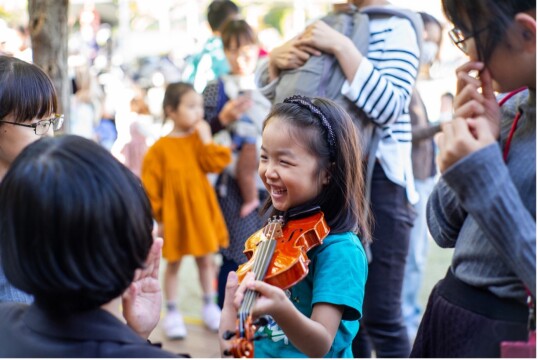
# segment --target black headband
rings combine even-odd
[[[294,95],[287,98],[282,102],[286,103],[295,104],[307,109],[312,113],[316,115],[321,120],[321,124],[322,128],[326,130],[327,136],[327,140],[329,147],[329,154],[331,161],[335,161],[336,151],[336,138],[333,130],[327,118],[323,113],[320,108],[313,104],[310,98],[300,95]]]

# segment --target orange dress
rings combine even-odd
[[[207,173],[219,173],[231,162],[231,153],[230,148],[212,143],[204,145],[196,132],[184,137],[164,137],[158,140],[148,151],[143,160],[141,178],[151,203],[155,219],[163,224],[164,232],[163,257],[171,262],[179,260],[183,255],[203,256],[218,251],[220,247],[228,247],[228,234],[225,222],[216,198],[216,194],[207,177]]]

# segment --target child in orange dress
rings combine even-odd
[[[189,83],[174,83],[167,86],[163,102],[164,116],[174,121],[174,128],[170,134],[158,140],[148,151],[143,161],[141,178],[151,202],[155,218],[159,224],[159,229],[164,239],[163,256],[167,261],[164,278],[164,289],[167,311],[163,325],[166,334],[170,339],[185,338],[186,330],[182,316],[176,307],[178,280],[178,272],[183,255],[191,255],[195,257],[199,272],[200,281],[204,296],[203,320],[209,329],[217,332],[220,319],[220,309],[214,302],[214,283],[216,273],[212,255],[222,247],[228,246],[228,232],[212,186],[207,178],[207,173],[219,173],[231,162],[231,152],[229,148],[213,143],[210,128],[207,122],[203,120],[203,99]]]

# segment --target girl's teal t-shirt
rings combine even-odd
[[[330,358],[336,358],[353,357],[351,347],[352,341],[359,329],[359,320],[361,316],[368,265],[364,249],[357,236],[350,232],[336,234],[330,234],[324,239],[323,244],[312,249],[308,252],[308,256],[311,261],[309,265],[309,273],[301,282],[286,291],[287,295],[300,312],[310,318],[313,306],[321,302],[345,307],[343,317],[330,350],[325,357]],[[257,333],[265,336],[262,339],[255,341],[255,357],[268,358],[289,358],[307,357],[291,344],[286,336],[273,320],[268,325],[260,328]]]

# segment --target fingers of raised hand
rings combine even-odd
[[[484,68],[484,64],[480,62],[474,62],[470,61],[462,65],[456,69],[456,73],[458,78],[457,83],[457,92],[459,93],[461,90],[466,84],[467,83],[463,81],[464,79],[465,81],[466,77],[460,77],[460,74],[466,74],[470,77],[473,78],[469,73],[473,71],[480,71]]]
[[[484,109],[483,105],[484,99],[483,95],[479,92],[476,84],[468,83],[456,96],[454,100],[454,111],[456,116],[465,117],[470,117],[478,115],[483,113]],[[477,103],[466,107],[464,106],[471,102]],[[477,112],[469,111],[473,110]]]
[[[486,67],[480,74],[480,80],[482,89],[482,93],[485,98],[489,100],[494,100],[492,101],[496,102],[496,98],[493,87],[493,80],[489,71]]]

